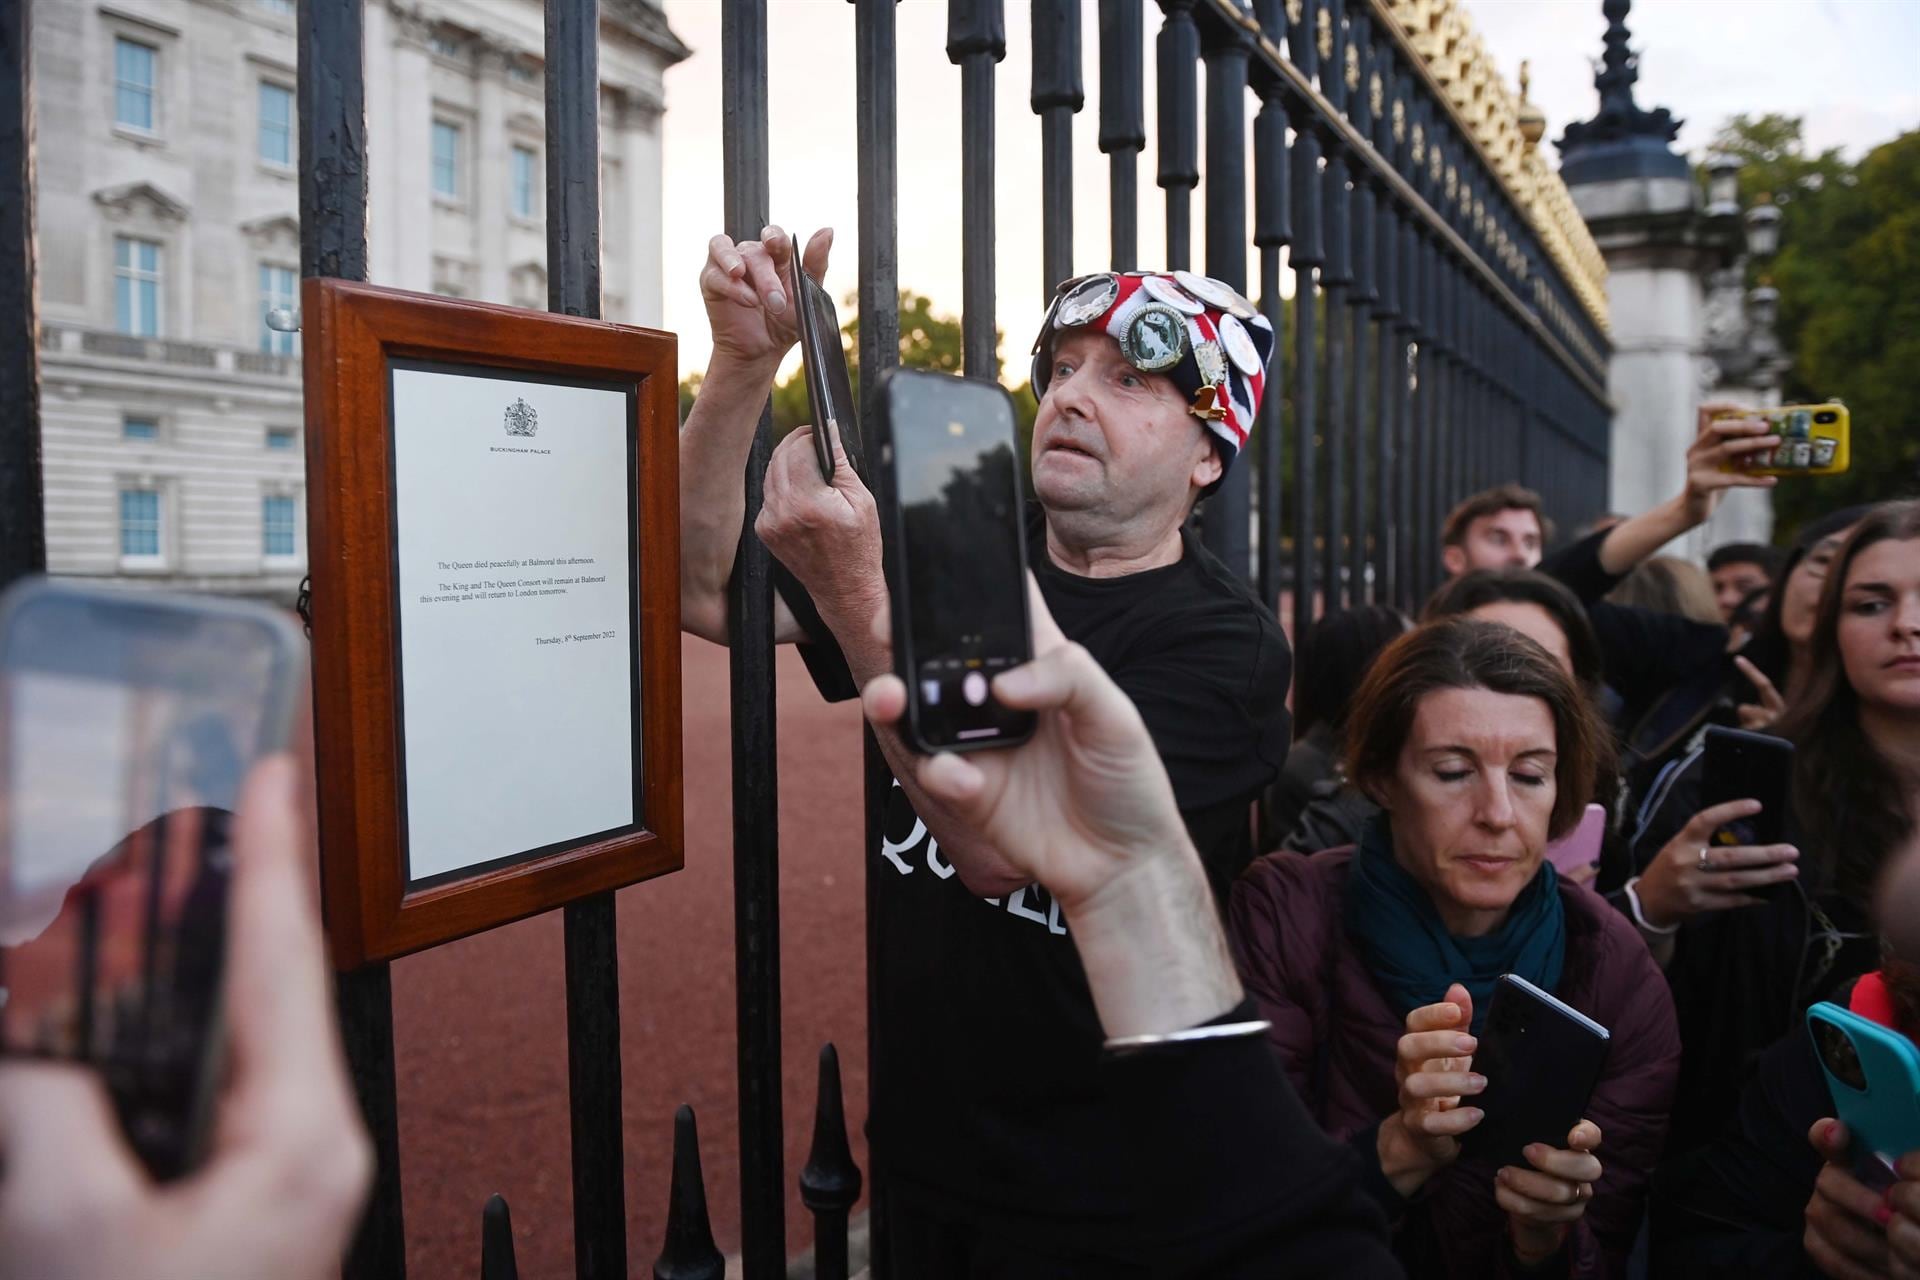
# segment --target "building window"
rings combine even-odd
[[[267,12],[276,16],[293,17],[296,13],[296,0],[257,0],[258,6]]]
[[[289,310],[295,306],[297,273],[294,268],[261,263],[259,267],[259,284],[262,325],[259,350],[270,354],[289,355],[294,352],[296,334],[271,329],[267,322],[272,312],[281,309]]]
[[[511,204],[513,215],[530,220],[536,216],[538,155],[531,147],[514,145],[511,151]]]
[[[296,553],[295,502],[293,497],[286,495],[268,495],[263,498],[263,556],[270,558],[292,558]]]
[[[432,184],[435,195],[457,200],[460,195],[460,156],[461,128],[458,124],[437,120],[432,125]]]
[[[157,51],[154,47],[118,36],[115,41],[115,123],[120,126],[150,133],[155,131],[155,107]]]
[[[526,84],[533,84],[537,77],[533,66],[525,58],[512,58],[507,65],[507,73],[510,80],[517,83]]]
[[[157,561],[161,556],[162,540],[161,517],[161,496],[156,489],[131,487],[119,491],[120,523],[120,546],[122,559]]]
[[[263,81],[259,84],[258,156],[263,162],[280,167],[291,167],[293,162],[293,92],[280,84]]]
[[[429,36],[429,45],[432,52],[440,56],[452,59],[459,59],[462,51],[459,41],[447,33],[436,31]]]
[[[289,451],[296,447],[297,437],[295,429],[283,427],[268,427],[265,436],[265,445],[268,450]]]
[[[123,334],[142,337],[156,337],[160,331],[162,272],[162,246],[154,241],[122,236],[115,238],[116,328]]]
[[[152,417],[138,416],[128,416],[123,419],[123,438],[130,440],[153,441],[158,439],[158,421]]]

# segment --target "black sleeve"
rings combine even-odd
[[[796,646],[822,698],[829,702],[839,702],[856,698],[860,692],[837,641],[822,619],[806,588],[776,558],[772,562],[772,581],[777,594],[787,605],[807,638]]]
[[[1363,1190],[1361,1164],[1349,1147],[1325,1135],[1294,1091],[1265,1037],[1255,1036],[1228,1041],[1192,1043],[1109,1061],[1102,1066],[1107,1096],[1136,1131],[1141,1203],[1156,1206],[1139,1233],[1146,1244],[1145,1273],[1229,1278],[1310,1275],[1366,1277],[1400,1276],[1380,1205]],[[1216,1021],[1239,1021],[1259,1017],[1251,1000]]]
[[[1598,601],[1588,604],[1588,613],[1598,640],[1606,683],[1620,694],[1630,724],[1657,699],[1707,666],[1721,662],[1729,637],[1723,626],[1697,622],[1681,616]]]
[[[1822,1164],[1807,1138],[1811,1125],[1833,1109],[1809,1036],[1797,1029],[1767,1050],[1740,1099],[1735,1123],[1723,1138],[1669,1162],[1656,1177],[1650,1203],[1652,1275],[1738,1275],[1755,1280],[1816,1275],[1802,1248],[1805,1208]]]
[[[1584,604],[1590,605],[1602,598],[1616,586],[1625,575],[1609,574],[1600,563],[1600,548],[1610,530],[1601,530],[1564,547],[1543,559],[1538,569],[1568,587]]]

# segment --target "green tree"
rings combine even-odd
[[[1852,466],[1844,476],[1783,483],[1773,493],[1780,536],[1786,537],[1809,518],[1842,505],[1914,495],[1920,486],[1920,131],[1904,133],[1849,165],[1835,148],[1812,155],[1805,150],[1798,117],[1734,117],[1714,145],[1742,159],[1741,188],[1744,200],[1768,194],[1782,210],[1780,252],[1762,268],[1780,292],[1778,334],[1793,363],[1782,391],[1788,402],[1843,401],[1852,413]]]

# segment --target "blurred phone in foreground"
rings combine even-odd
[[[34,580],[0,595],[0,1055],[69,1061],[92,1066],[103,1077],[131,1147],[157,1179],[188,1173],[201,1153],[220,1063],[222,984],[231,820],[243,778],[256,759],[283,748],[304,676],[304,642],[285,615],[258,604]]]
[[[1749,455],[1743,461],[1725,468],[1748,474],[1784,477],[1833,475],[1846,472],[1850,466],[1850,414],[1845,404],[1829,403],[1731,411],[1716,416],[1764,419],[1781,442],[1773,449]]]
[[[1572,831],[1547,846],[1546,856],[1562,875],[1585,872],[1599,863],[1607,823],[1608,811],[1602,804],[1590,803]]]
[[[1010,746],[1032,735],[1035,716],[1001,706],[990,692],[993,676],[1032,658],[1022,491],[1013,405],[1006,391],[991,382],[898,368],[884,376],[878,436],[878,502],[886,551],[896,672],[908,687],[907,735],[924,752]]]

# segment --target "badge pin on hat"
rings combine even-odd
[[[1129,324],[1122,342],[1123,352],[1136,367],[1149,372],[1163,372],[1178,365],[1187,352],[1186,322],[1181,313],[1166,304],[1152,303],[1142,307]]]
[[[1058,327],[1074,327],[1083,325],[1103,314],[1112,306],[1118,295],[1119,287],[1117,279],[1110,275],[1101,275],[1084,280],[1063,298],[1055,322]]]

